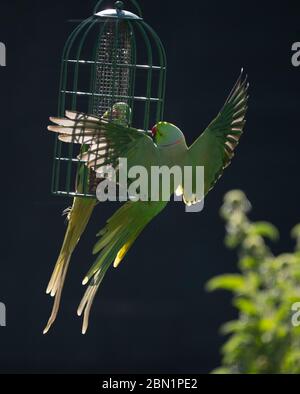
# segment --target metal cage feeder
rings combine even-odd
[[[150,26],[143,20],[140,8],[135,0],[127,0],[135,9],[137,14],[123,9],[123,2],[118,1],[114,4],[114,8],[98,11],[105,0],[100,0],[95,7],[93,15],[79,24],[71,34],[68,39],[63,50],[59,93],[58,116],[64,116],[66,110],[77,111],[101,117],[112,109],[113,105],[119,102],[126,103],[131,110],[128,114],[128,125],[148,131],[154,124],[163,119],[166,78],[166,56],[164,48],[158,36]],[[78,157],[81,147],[74,143],[68,144],[62,142],[56,138],[55,147],[52,186],[52,193],[56,195],[87,197],[95,197],[96,183],[96,174],[84,165]],[[83,172],[83,186],[80,191],[77,187],[77,174],[81,168]],[[112,110],[109,114],[109,120],[113,121],[113,115]]]

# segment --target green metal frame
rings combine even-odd
[[[148,130],[157,122],[163,120],[165,95],[167,62],[165,50],[159,37],[154,31],[142,18],[141,10],[136,0],[127,0],[136,9],[138,18],[123,17],[121,12],[116,17],[108,18],[95,15],[106,0],[99,0],[94,9],[94,15],[80,23],[70,35],[63,50],[58,103],[58,116],[64,116],[66,110],[95,114],[95,103],[102,102],[102,106],[97,109],[97,115],[103,115],[105,108],[104,104],[111,108],[114,103],[121,101],[127,102],[131,109],[130,125]],[[52,194],[66,196],[95,197],[95,192],[91,190],[89,171],[78,158],[78,145],[63,143],[56,138],[55,144],[52,183]],[[146,82],[143,95],[137,95],[137,89],[141,88],[136,80],[137,73],[141,73]],[[84,178],[82,190],[77,190],[77,178],[79,169],[83,169]],[[128,76],[128,87],[121,88],[118,84],[123,74]],[[143,112],[137,120],[136,107],[138,103],[143,106]],[[100,53],[111,60],[107,63],[98,57]],[[138,61],[141,54],[146,54],[146,63]],[[105,53],[107,41],[113,34],[113,39]],[[124,55],[124,63],[118,63],[117,60]],[[98,87],[100,72],[103,85]],[[122,96],[118,95],[119,90],[128,92]],[[119,8],[122,2],[117,2],[114,7]],[[107,81],[103,79],[106,74],[108,75]],[[82,83],[86,87],[82,90]],[[126,45],[125,50],[121,45]]]

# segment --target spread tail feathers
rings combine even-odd
[[[56,319],[60,304],[61,296],[65,279],[72,254],[77,244],[87,225],[97,201],[94,199],[90,199],[74,198],[73,206],[68,214],[68,226],[60,253],[50,280],[46,292],[53,297],[55,297],[51,315],[43,332],[45,334],[47,333]]]
[[[89,316],[93,301],[99,287],[108,269],[113,262],[115,269],[119,265],[139,235],[146,226],[165,206],[166,202],[145,202],[139,201],[135,202],[129,201],[120,208],[108,221],[104,229],[97,235],[102,236],[95,246],[93,252],[99,254],[94,264],[83,281],[84,286],[90,281],[89,285],[82,299],[77,312],[80,317],[84,313],[83,322],[82,333],[85,334],[88,328]]]

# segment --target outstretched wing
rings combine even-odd
[[[86,145],[87,149],[79,155],[79,159],[86,163],[87,166],[98,172],[102,172],[102,168],[106,166],[112,166],[117,169],[119,158],[127,158],[129,166],[140,165],[148,168],[149,165],[157,163],[159,152],[151,137],[144,131],[130,127],[126,127],[97,117],[70,111],[66,111],[66,118],[57,118],[51,117],[50,120],[57,125],[48,126],[48,130],[59,133],[59,140],[68,143],[72,143]]]
[[[78,308],[78,315],[84,314],[83,325],[83,334],[87,330],[90,311],[94,298],[103,279],[109,267],[113,264],[115,268],[119,265],[140,234],[144,229],[165,207],[168,202],[148,202],[138,201],[136,202],[128,201],[111,217],[102,231],[98,235],[101,237],[93,249],[93,253],[98,255],[96,260],[82,283],[85,284],[90,283]]]
[[[222,109],[218,115],[196,141],[192,145],[189,149],[187,154],[186,165],[195,166],[204,166],[204,195],[213,188],[218,179],[220,178],[224,170],[230,163],[234,155],[234,151],[242,134],[245,123],[245,117],[247,109],[248,93],[248,88],[247,77],[243,78],[243,71],[242,71]],[[184,195],[188,203],[194,203],[195,195],[189,196]]]

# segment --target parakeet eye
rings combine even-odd
[[[155,137],[157,133],[157,126],[154,126],[151,131],[152,131],[152,137]]]

